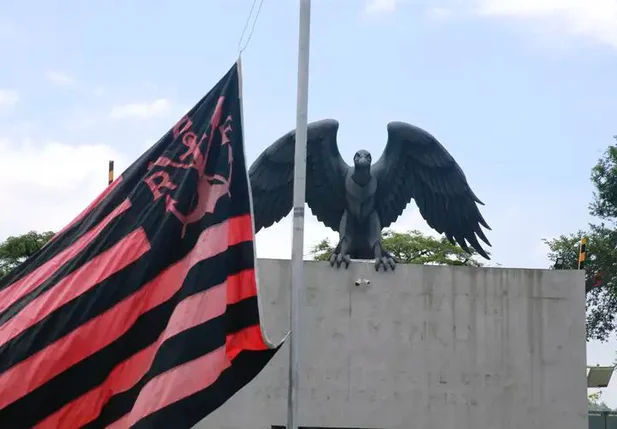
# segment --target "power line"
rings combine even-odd
[[[260,0],[254,20],[247,38],[246,42],[242,46],[242,41],[244,37],[254,10],[258,0],[254,0],[246,20],[245,24],[238,42],[238,53],[241,54],[247,47],[251,39],[263,5],[265,0]]]

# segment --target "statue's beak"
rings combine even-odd
[[[366,168],[370,166],[370,163],[368,159],[366,158],[359,158],[356,163],[356,166],[362,168]]]

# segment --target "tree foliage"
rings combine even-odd
[[[457,245],[453,245],[445,238],[437,238],[423,234],[419,231],[413,230],[404,233],[386,230],[382,231],[382,242],[384,249],[391,253],[398,263],[409,264],[461,265],[481,267],[483,264],[474,258],[479,255],[472,249],[473,254],[469,254]],[[328,260],[335,247],[325,238],[313,247],[311,253],[315,259],[324,261]]]
[[[0,278],[7,274],[38,251],[53,237],[54,233],[50,231],[41,232],[31,231],[22,235],[8,237],[4,242],[0,243]]]
[[[590,214],[600,220],[599,224],[591,224],[586,231],[580,231],[545,241],[550,249],[548,256],[553,265],[558,257],[563,259],[565,269],[578,269],[579,240],[584,236],[588,237],[585,267],[585,288],[587,300],[587,339],[606,340],[611,333],[617,330],[615,315],[617,311],[617,146],[611,144],[591,171],[591,179],[594,189],[592,201],[589,207]]]
[[[614,225],[617,218],[617,145],[610,145],[593,169],[590,177],[595,188],[593,195],[593,200],[590,206],[590,210],[591,214],[605,220],[609,221]],[[617,136],[613,137],[617,140]]]
[[[617,330],[617,322],[615,318],[617,311],[617,230],[601,225],[590,225],[589,230],[561,236],[551,240],[545,240],[550,250],[548,256],[554,265],[558,257],[563,259],[564,269],[577,269],[579,252],[580,240],[583,236],[589,237],[586,247],[585,276],[585,286],[587,301],[587,339],[593,339],[606,340],[612,331]]]
[[[590,411],[612,411],[610,407],[601,399],[603,393],[599,392],[595,392],[588,395],[588,407]]]

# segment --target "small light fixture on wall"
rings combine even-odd
[[[560,270],[564,269],[564,261],[563,257],[557,257],[553,268],[556,270]]]

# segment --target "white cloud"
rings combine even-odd
[[[109,159],[115,159],[117,175],[127,165],[123,156],[107,145],[101,144],[87,144],[73,145],[52,141],[35,143],[31,141],[17,142],[0,139],[0,207],[4,207],[0,214],[0,241],[10,235],[15,235],[31,230],[58,230],[69,222],[85,208],[107,185],[107,168]]]
[[[119,120],[124,119],[141,119],[164,116],[171,112],[171,104],[169,100],[165,99],[158,99],[152,102],[142,102],[126,104],[113,107],[110,116],[113,119]]]
[[[617,0],[476,0],[476,13],[489,17],[507,17],[528,20],[537,20],[538,24],[549,31],[556,29],[563,34],[570,34],[586,37],[597,42],[609,45],[617,48]]]
[[[430,9],[429,9],[428,13],[430,17],[438,18],[442,19],[447,18],[453,15],[453,10],[445,7],[435,7]]]
[[[365,7],[365,12],[369,14],[390,13],[396,10],[398,4],[398,0],[367,0]]]
[[[74,86],[76,83],[74,78],[63,72],[52,70],[48,70],[45,74],[46,79],[55,85],[62,86]]]
[[[19,94],[16,90],[8,89],[4,89],[0,88],[0,110],[8,110],[14,107],[18,103],[20,99]]]

